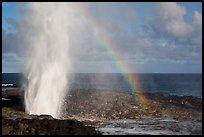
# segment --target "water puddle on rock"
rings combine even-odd
[[[98,131],[102,132],[103,135],[187,135],[191,134],[187,129],[183,128],[182,127],[183,123],[181,122],[179,122],[172,118],[168,117],[157,118],[149,117],[145,117],[137,120],[127,119],[113,120],[106,123],[105,123],[103,127],[96,127]]]

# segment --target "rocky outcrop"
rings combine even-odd
[[[60,120],[52,118],[52,116],[46,115],[43,115],[39,116],[30,116],[30,118],[23,118],[11,119],[3,117],[2,120],[2,134],[5,135],[96,135],[101,134],[97,131],[96,131],[94,127],[89,126],[85,126],[80,122],[76,120],[71,119],[67,120]]]
[[[8,100],[2,101],[2,131],[3,135],[89,135],[102,134],[97,132],[94,127],[103,127],[107,121],[123,119],[127,119],[142,120],[143,117],[153,117],[155,118],[170,117],[178,123],[183,122],[184,124],[180,126],[180,130],[177,126],[171,125],[164,125],[164,128],[170,128],[174,133],[174,129],[184,131],[188,130],[191,134],[202,134],[202,98],[198,98],[190,96],[165,96],[161,94],[153,93],[145,93],[141,96],[145,99],[138,101],[135,95],[128,93],[124,92],[112,91],[100,91],[100,92],[93,90],[77,90],[73,91],[70,91],[65,99],[64,108],[61,118],[62,120],[56,119],[51,116],[47,115],[43,115],[39,116],[35,115],[29,115],[25,112],[23,102],[23,94],[8,91],[3,93],[4,97],[8,98],[12,98],[12,100]],[[188,121],[189,125],[185,125]]]

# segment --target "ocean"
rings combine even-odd
[[[133,75],[137,77],[140,88],[142,92],[159,93],[166,95],[187,96],[193,96],[197,97],[202,98],[202,74],[127,74],[129,75]],[[95,89],[100,91],[101,90],[113,90],[120,91],[131,92],[131,88],[127,80],[123,74],[119,73],[78,73],[74,75],[72,74],[70,77],[69,89]],[[26,81],[22,74],[20,73],[2,73],[2,91],[3,91],[9,88],[13,88],[11,86],[7,87],[8,86],[4,84],[14,84],[14,86],[18,86],[25,82]]]

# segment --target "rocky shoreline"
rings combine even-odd
[[[65,120],[61,120],[55,119],[48,115],[42,115],[40,116],[32,116],[24,118],[20,118],[11,119],[3,117],[2,118],[2,134],[5,135],[97,135],[100,133],[96,131],[94,127],[88,126],[84,126],[83,123],[76,120],[71,119]]]
[[[61,116],[61,120],[55,119],[50,116],[37,116],[25,114],[23,102],[23,91],[7,91],[2,93],[2,97],[12,100],[2,100],[2,134],[6,135],[19,134],[25,135],[42,134],[52,135],[53,134],[60,135],[64,134],[71,135],[69,134],[78,135],[78,134],[85,135],[90,135],[107,134],[107,127],[114,125],[115,129],[115,123],[110,123],[110,121],[117,121],[124,120],[129,121],[134,120],[132,127],[128,125],[120,124],[120,130],[123,126],[126,131],[128,126],[131,130],[130,131],[138,129],[145,123],[145,129],[148,133],[154,130],[158,131],[158,133],[162,133],[162,130],[168,130],[170,134],[202,134],[202,100],[203,99],[191,96],[184,96],[180,97],[176,96],[166,96],[156,93],[143,93],[142,97],[145,97],[146,102],[138,102],[133,94],[125,92],[107,91],[85,90],[77,90],[68,92],[65,100],[63,113]],[[172,119],[166,124],[162,118]]]

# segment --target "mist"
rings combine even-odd
[[[24,74],[28,81],[25,90],[25,108],[27,113],[40,115],[41,114],[47,114],[51,115],[56,118],[60,117],[61,107],[62,107],[65,94],[67,94],[69,87],[68,88],[69,78],[69,74],[73,72],[72,64],[69,55],[70,50],[70,46],[69,35],[72,34],[67,32],[70,28],[70,24],[74,24],[73,19],[73,10],[68,4],[64,3],[30,3],[29,8],[30,12],[28,20],[29,20],[30,32],[33,32],[32,36],[28,37],[27,41],[29,42],[29,49],[27,54],[27,58],[25,64],[25,70]]]
[[[67,102],[66,97],[71,89],[76,89],[73,84],[75,81],[75,73],[78,73],[79,67],[82,62],[90,61],[103,60],[107,58],[103,53],[107,51],[99,43],[94,37],[94,33],[89,30],[90,26],[86,24],[79,14],[74,8],[79,5],[72,3],[31,3],[26,7],[27,14],[24,23],[25,28],[21,27],[21,32],[26,36],[23,40],[26,45],[24,49],[26,58],[25,62],[24,75],[28,82],[24,84],[25,90],[25,109],[27,113],[39,115],[44,114],[48,114],[59,119],[63,112],[62,112],[64,103]],[[99,89],[101,88],[101,84],[106,82],[102,74],[98,77],[94,76],[87,80],[85,84],[88,83]],[[99,72],[109,68],[111,66],[105,66],[102,68],[100,67],[97,69]],[[85,64],[82,69],[92,69]],[[116,79],[113,79],[114,83],[118,83]],[[96,54],[100,53],[99,56]],[[105,57],[104,59],[101,55]]]

